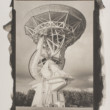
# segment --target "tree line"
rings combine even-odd
[[[15,97],[15,105],[18,106],[31,106],[35,92],[34,90],[29,90],[27,94],[20,92],[16,92]]]
[[[73,106],[80,107],[89,107],[93,106],[93,93],[92,93],[85,91],[79,91],[81,92],[77,91],[63,91],[65,99],[65,106],[68,107],[75,107]],[[29,90],[27,93],[27,94],[20,92],[16,92],[15,99],[15,105],[18,106],[31,106],[35,92],[34,90]]]
[[[67,107],[71,107],[75,106],[80,107],[81,106],[85,107],[89,107],[93,106],[93,93],[92,93],[85,91],[79,91],[81,92],[77,91],[64,91],[63,94],[64,92],[65,102],[66,100],[65,105]]]

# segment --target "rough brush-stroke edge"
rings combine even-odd
[[[95,5],[94,14],[94,19],[93,34],[94,32],[93,41],[94,41],[93,50],[94,61],[93,65],[94,71],[93,77],[94,75],[93,81],[94,91],[93,89],[94,93],[94,98],[93,102],[94,106],[93,105],[94,110],[99,110],[99,106],[100,107],[103,96],[102,89],[103,91],[103,78],[101,73],[101,69],[104,63],[103,60],[103,56],[100,51],[101,49],[101,43],[102,45],[101,38],[101,30],[99,20],[99,13],[100,9],[104,8],[104,6],[102,2],[102,0],[95,0],[94,3],[95,3],[94,7]],[[12,74],[13,82],[14,82],[13,85],[13,95],[12,99],[13,101],[12,105],[11,110],[15,110],[16,106],[15,108],[15,97],[16,83],[15,85],[16,81],[16,73],[15,75],[16,70],[15,65],[16,67],[16,18],[15,20],[16,16],[16,12],[13,7],[14,7],[14,0],[12,0],[10,7],[12,7],[12,13],[11,11],[12,17],[11,15],[12,20],[3,27],[5,30],[9,32],[7,38],[8,36],[8,39],[10,43],[9,51],[10,55],[10,65],[12,69],[11,76]]]
[[[14,3],[13,5],[14,1],[15,0],[12,0],[10,6],[11,8],[12,6],[12,10],[9,15],[10,15],[11,21],[10,21],[5,25],[3,26],[4,30],[7,30],[5,31],[9,32],[7,36],[10,43],[9,50],[10,55],[10,59],[9,63],[12,69],[11,73],[13,80],[13,91],[12,96],[9,97],[12,99],[12,106],[10,110],[15,110],[15,95],[16,85],[15,87],[16,83],[15,85],[16,79],[16,73],[15,75],[16,69],[15,71],[16,67],[15,69],[16,61],[16,57],[15,59],[16,55],[16,35],[15,37],[16,33],[15,34],[16,30],[15,32],[16,29],[15,22],[16,24],[15,19],[16,21],[15,16],[15,10],[13,9]]]
[[[101,70],[104,63],[103,60],[103,56],[101,52],[101,43],[102,45],[101,36],[101,29],[99,19],[100,21],[100,14],[99,16],[100,10],[101,9],[105,8],[104,7],[103,2],[102,4],[102,0],[95,0],[95,4],[94,15],[94,24],[93,28],[94,38],[93,43],[94,41],[93,50],[94,61],[93,66],[94,70],[94,74],[93,77],[94,75],[93,83],[94,91],[93,89],[94,93],[93,91],[94,95],[94,101],[93,99],[94,108],[93,106],[94,110],[99,110],[99,106],[100,107],[102,103],[103,93],[102,94],[103,86],[103,79],[101,71],[102,72]]]

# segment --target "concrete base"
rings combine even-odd
[[[41,83],[35,84],[34,83],[33,87],[35,91],[35,95],[32,103],[32,106],[41,107],[65,107],[65,101],[64,96],[62,92],[60,92],[61,89],[66,86],[66,84],[65,80],[60,78],[60,80],[57,79],[53,80],[53,84],[52,81],[50,84],[49,81],[42,81]],[[54,81],[56,80],[57,82]]]

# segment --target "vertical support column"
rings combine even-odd
[[[57,91],[53,91],[52,95],[53,97],[52,96],[53,100],[54,105],[58,100],[58,96]]]

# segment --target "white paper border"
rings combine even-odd
[[[3,29],[3,25],[10,21],[11,20],[9,16],[10,10],[11,12],[11,7],[9,7],[11,2],[11,0],[1,0],[0,3],[0,76],[0,109],[3,110],[8,110],[10,109],[12,105],[12,101],[10,97],[11,97],[13,90],[12,92],[13,86],[13,82],[11,74],[11,68],[9,64],[10,57],[8,49],[10,44],[7,37],[8,34],[9,33],[4,30]],[[100,110],[109,110],[110,106],[109,103],[110,105],[110,38],[109,34],[110,30],[109,24],[110,26],[110,0],[103,0],[103,1],[105,8],[100,11],[100,20],[102,32],[102,38],[103,42],[101,51],[101,55],[102,53],[104,57],[104,65],[102,69],[102,74],[104,77],[104,88],[103,92],[104,96],[103,101],[102,99],[103,104],[100,108]]]

